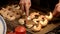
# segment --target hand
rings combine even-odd
[[[20,3],[19,3],[21,7],[22,11],[26,11],[26,24],[28,22],[27,18],[29,15],[29,9],[31,6],[31,1],[29,0],[20,0]]]
[[[53,16],[57,16],[58,15],[59,17],[60,9],[60,3],[58,3],[58,5],[57,3],[53,12]]]
[[[20,3],[19,3],[21,7],[22,10],[25,11],[26,11],[26,15],[30,14],[29,13],[29,9],[31,6],[31,1],[29,0],[20,0]]]
[[[60,4],[59,2],[56,6],[56,11],[59,12],[60,12]]]

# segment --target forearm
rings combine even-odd
[[[56,5],[53,12],[53,16],[56,17],[57,17],[58,14],[59,17],[60,9],[60,3],[56,4]]]
[[[56,9],[54,9],[53,12],[53,16],[56,16],[57,12],[56,14]]]
[[[56,7],[53,12],[53,17],[58,17],[60,14],[59,9],[58,11]]]

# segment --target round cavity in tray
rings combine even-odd
[[[19,13],[15,13],[18,15],[19,15]]]
[[[14,17],[12,15],[9,17]]]

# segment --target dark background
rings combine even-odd
[[[41,9],[45,10],[43,9],[52,10],[53,10],[55,6],[58,2],[60,0],[31,0],[32,2],[32,6],[31,7],[38,10],[43,10]],[[20,0],[0,0],[0,7],[6,6],[8,4],[16,4],[17,3],[18,4]]]
[[[32,0],[32,6],[35,8],[36,8],[40,10],[40,9],[43,9],[44,10],[44,9],[47,9],[47,10],[53,10],[55,6],[59,2],[59,0]],[[39,9],[40,8],[40,9]]]

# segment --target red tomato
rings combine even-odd
[[[26,34],[26,28],[22,26],[19,26],[15,28],[15,33],[18,34]]]

